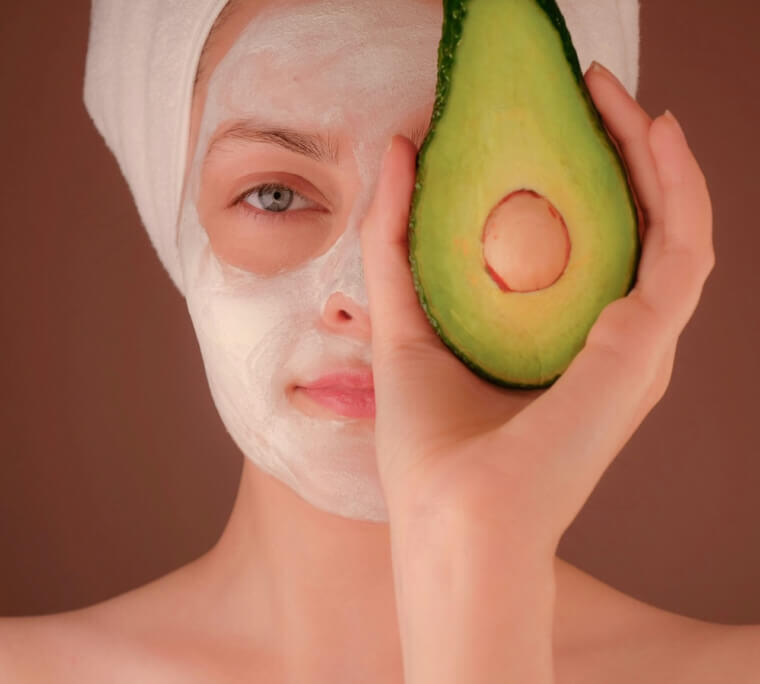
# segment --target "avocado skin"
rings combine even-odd
[[[425,182],[423,166],[425,155],[436,134],[436,125],[443,115],[448,100],[452,69],[456,56],[456,49],[461,38],[469,6],[479,0],[443,0],[443,17],[442,34],[438,51],[438,74],[434,106],[428,133],[418,153],[416,161],[417,176],[411,205],[408,232],[408,251],[414,286],[423,310],[438,336],[455,355],[472,371],[489,382],[506,388],[529,390],[549,388],[561,377],[561,373],[543,384],[510,383],[487,372],[447,339],[438,322],[432,314],[428,301],[420,280],[415,255],[415,220],[419,194]],[[565,56],[588,108],[588,112],[595,127],[604,134],[615,156],[628,177],[627,167],[607,132],[600,114],[596,108],[586,85],[577,54],[564,18],[555,0],[529,0],[541,8],[546,14],[560,35]],[[635,266],[631,280],[626,290],[626,295],[635,287],[642,250],[641,240],[636,243]],[[629,182],[626,186],[628,198],[635,216],[638,230],[638,214],[634,197]]]

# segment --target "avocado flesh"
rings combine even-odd
[[[624,167],[589,96],[565,22],[554,0],[444,0],[444,27],[440,46],[437,97],[430,131],[419,153],[409,235],[410,263],[421,304],[439,336],[462,361],[487,380],[509,387],[530,389],[551,386],[580,351],[598,315],[607,304],[627,294],[634,285],[641,250],[636,208]],[[504,292],[488,273],[482,251],[482,231],[490,212],[506,195],[521,189],[531,190],[548,199],[564,220],[572,244],[564,274],[548,288],[531,292]]]

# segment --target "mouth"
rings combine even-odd
[[[295,387],[295,394],[302,397],[312,404],[327,410],[332,417],[336,414],[347,418],[364,419],[375,419],[375,403],[374,386],[371,369],[347,369],[325,375],[313,382]]]

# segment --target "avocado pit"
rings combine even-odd
[[[503,292],[530,292],[545,289],[558,280],[564,272],[569,260],[571,245],[566,225],[561,215],[548,199],[531,190],[521,189],[508,194],[492,210],[485,224],[482,237],[484,262],[488,273]]]

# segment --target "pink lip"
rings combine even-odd
[[[375,418],[375,400],[372,373],[370,369],[346,371],[328,374],[307,385],[297,387],[313,400],[340,415],[352,418]]]
[[[301,386],[306,389],[322,389],[339,387],[365,390],[374,388],[373,376],[371,369],[358,369],[337,372],[325,375],[313,382]]]

